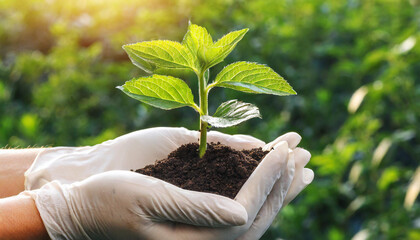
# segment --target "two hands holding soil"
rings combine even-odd
[[[260,238],[270,225],[279,211],[313,180],[313,171],[304,167],[310,159],[309,152],[297,147],[301,137],[295,133],[288,133],[267,144],[253,137],[244,135],[228,135],[213,131],[208,132],[208,142],[220,143],[228,146],[232,149],[218,145],[210,145],[203,159],[194,158],[194,145],[187,143],[197,142],[200,133],[182,128],[152,128],[131,133],[91,147],[59,147],[47,149],[40,153],[31,167],[25,174],[26,178],[24,195],[29,195],[34,199],[48,233],[54,239],[256,239]],[[220,155],[229,152],[228,158],[220,161]],[[143,175],[129,170],[140,168]],[[155,163],[158,159],[163,159],[153,166],[147,166]]]

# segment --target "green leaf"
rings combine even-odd
[[[383,191],[389,188],[390,185],[400,179],[400,173],[398,168],[396,167],[389,167],[383,171],[381,176],[378,180],[377,183],[378,188]]]
[[[244,29],[237,31],[232,32],[227,34],[220,39],[214,43],[211,36],[205,28],[194,24],[189,23],[188,31],[184,37],[182,43],[185,47],[189,49],[194,58],[196,68],[200,71],[204,71],[220,62],[224,60],[229,53],[234,49],[237,43],[241,40],[248,30],[249,29]]]
[[[203,64],[197,57],[198,56],[203,54],[198,52],[203,52],[205,48],[210,47],[213,45],[213,41],[211,36],[205,28],[194,24],[189,23],[189,25],[188,30],[183,39],[182,44],[183,45],[189,49],[192,54],[195,58],[197,66],[198,67]]]
[[[155,107],[167,110],[187,106],[193,107],[195,103],[194,103],[192,91],[184,81],[180,79],[169,76],[158,75],[157,74],[147,77],[142,77],[128,81],[122,86],[116,87],[121,90],[129,96],[133,98]]]
[[[236,45],[244,36],[247,32],[248,28],[228,33],[220,39],[210,47],[205,49],[203,52],[203,56],[200,57],[204,58],[207,64],[206,67],[209,68],[223,61],[233,50],[236,46]]]
[[[133,44],[124,45],[123,48],[128,54],[133,63],[137,66],[146,71],[151,72],[157,67],[166,68],[190,68],[194,70],[194,57],[186,47],[181,44],[177,42],[165,40],[157,40],[153,41],[140,42]]]
[[[147,73],[151,74],[152,73],[157,69],[156,65],[151,63],[152,62],[148,62],[141,58],[137,55],[135,53],[131,48],[123,46],[124,51],[125,50],[133,64],[141,69]]]
[[[207,115],[201,116],[201,119],[206,122],[215,127],[228,127],[233,126],[252,118],[256,117],[261,118],[261,116],[258,107],[252,104],[243,102],[236,100],[231,100],[221,104],[218,108],[213,116],[209,116]]]
[[[282,77],[267,66],[260,64],[248,62],[236,62],[225,67],[216,77],[215,81],[210,85],[214,86],[230,88],[232,89],[250,93],[255,93],[270,94],[282,96],[289,95],[295,95],[296,93],[283,77]]]

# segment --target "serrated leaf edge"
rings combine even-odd
[[[155,99],[167,102],[177,103],[177,104],[184,106],[189,106],[197,110],[197,107],[194,101],[194,96],[191,90],[185,82],[181,79],[170,76],[168,76],[155,74],[150,76],[137,78],[132,79],[126,82],[121,86],[117,86],[116,88],[122,91],[131,97],[150,105],[160,108],[165,109],[174,109],[172,108],[166,108],[156,105],[145,102],[136,98],[135,96],[141,98],[145,97],[151,99]],[[158,77],[172,78],[185,84],[188,89],[191,96],[191,99],[186,98],[183,93],[178,90],[178,88],[168,81],[166,83],[171,85],[172,88],[175,89],[178,95],[178,98],[182,99],[182,101],[178,101],[176,97],[170,92],[165,89],[160,87],[160,89],[166,92],[170,96],[175,100],[161,98],[155,90],[150,88],[146,86],[141,86],[146,88],[150,91],[154,92],[160,97],[149,96],[140,94],[132,93],[126,89],[128,83],[139,81],[143,81],[154,84],[160,86],[150,79],[158,79],[162,81],[166,80]],[[130,87],[141,89],[139,87],[132,85]]]
[[[231,85],[235,85],[240,87],[249,88],[248,86],[240,86],[243,85],[252,85],[257,87],[260,89],[265,89],[270,91],[271,92],[277,92],[277,94],[273,93],[270,93],[270,94],[282,96],[292,95],[296,95],[297,93],[287,81],[286,79],[285,79],[271,68],[265,64],[262,64],[254,62],[243,61],[239,61],[230,64],[224,67],[219,73],[216,77],[213,83],[212,83],[207,87],[210,89],[214,87],[222,87],[229,88],[228,84],[226,83],[230,83]],[[231,69],[232,70],[238,67],[243,66],[237,63],[246,64],[253,64],[263,67],[269,68],[272,72],[273,73],[281,79],[271,78],[267,79],[270,80],[270,79],[275,80],[283,80],[287,85],[291,89],[286,89],[291,91],[289,92],[279,90],[275,90],[262,86],[255,84],[233,81],[225,80],[227,81],[220,81],[220,80],[224,75],[228,73],[229,72],[224,72],[226,68],[227,68],[234,64],[238,64]],[[258,91],[257,91],[250,89],[252,94],[253,93],[259,93],[264,94],[264,92]],[[233,78],[239,74],[244,72],[238,72],[235,76],[231,77]],[[256,69],[248,69],[244,71],[251,71]],[[223,75],[219,74],[223,73]],[[264,80],[259,80],[262,81]],[[236,90],[238,89],[233,89]]]
[[[168,55],[173,59],[166,59],[161,56],[157,55],[155,56],[148,53],[142,53],[144,54],[160,60],[169,62],[175,65],[179,65],[181,67],[169,67],[165,66],[164,68],[177,69],[188,69],[188,68],[193,70],[196,71],[194,64],[194,56],[188,48],[179,42],[175,41],[167,40],[154,40],[150,41],[145,41],[123,45],[122,48],[127,52],[126,48],[130,49],[133,54],[134,54],[141,59],[152,64],[157,64],[149,60],[142,57],[135,53],[136,50],[134,48],[130,48],[130,46],[134,46],[134,45],[143,43],[144,44],[148,44],[154,42],[168,42],[172,43],[179,44],[180,47],[185,48],[185,52],[191,56],[187,57],[185,56],[178,50],[180,49],[175,48],[175,49],[182,57],[187,63],[187,65],[179,63],[171,62],[169,61],[174,60],[171,55],[168,51],[157,44],[156,47],[158,47],[164,51],[168,53]],[[148,48],[154,50],[149,46],[143,46]]]

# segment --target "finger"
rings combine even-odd
[[[142,186],[138,188],[137,186],[140,212],[147,215],[153,220],[159,222],[164,222],[169,221],[183,223],[196,226],[217,227],[237,226],[245,224],[248,218],[245,208],[239,203],[229,198],[214,194],[185,190],[168,183],[155,178],[138,174],[143,177],[141,178]]]
[[[305,168],[304,168],[309,161],[311,157],[311,155],[307,150],[300,148],[296,148],[294,151],[295,155],[296,169],[294,178],[292,182],[288,193],[287,194],[285,201],[283,205],[284,206],[286,205],[296,197],[307,185],[311,183],[314,177],[314,174],[312,170]]]
[[[293,149],[298,145],[302,138],[300,135],[295,132],[290,132],[280,136],[271,142],[265,145],[263,148],[264,151],[268,151],[272,149],[276,144],[282,141],[286,141],[291,149]]]
[[[232,135],[226,134],[216,131],[211,131],[209,132],[208,133],[208,137],[207,142],[215,142],[215,143],[219,142],[222,144],[229,146],[234,149],[237,150],[249,149],[262,147],[266,144],[264,142],[258,139],[251,136],[245,135]]]
[[[287,142],[281,142],[276,145],[274,150],[267,154],[267,155],[257,167],[243,186],[237,195],[235,199],[244,206],[248,214],[248,223],[252,222],[266,200],[267,196],[271,191],[275,183],[283,174],[286,168],[288,156],[288,147]]]
[[[307,165],[310,160],[311,156],[310,152],[305,149],[301,148],[297,147],[299,148],[297,148],[293,150],[295,154],[295,158],[296,168],[303,168]]]
[[[253,148],[259,147],[263,147],[266,143],[263,141],[259,139],[249,135],[237,134],[233,135],[235,137],[239,137],[245,140],[248,140],[250,142],[255,143],[255,147]]]
[[[265,232],[269,227],[277,215],[281,208],[294,176],[295,168],[294,152],[289,149],[289,155],[288,159],[287,168],[285,172],[281,177],[275,184],[272,190],[268,196],[266,201],[258,213],[254,221],[247,232],[238,239],[242,240],[246,240],[259,239]]]
[[[105,142],[93,157],[95,158],[97,162],[101,161],[100,166],[106,166],[105,170],[125,170],[142,168],[147,165],[155,163],[155,161],[166,158],[168,154],[184,144],[198,141],[199,132],[182,128],[158,127],[156,128],[150,128],[137,131],[127,134],[113,140]]]
[[[314,173],[311,169],[305,168],[302,171],[301,177],[296,176],[296,178],[299,180],[293,185],[295,186],[291,186],[290,190],[287,195],[283,205],[283,207],[290,203],[303,189],[313,181],[314,177]]]
[[[127,167],[132,167],[133,164],[138,164],[134,167],[138,167],[139,162],[137,158],[133,158],[132,156],[138,156],[141,152],[142,163],[143,166],[154,163],[157,160],[165,158],[171,152],[175,150],[180,146],[187,143],[198,142],[199,132],[197,131],[192,131],[184,128],[158,127],[156,128],[151,128],[133,132],[120,137],[114,140],[117,143],[111,148],[106,148],[114,151],[109,153],[112,154],[115,152],[120,157],[116,159],[130,159],[133,161],[128,161]],[[127,160],[119,162],[127,163]],[[122,168],[126,170],[131,168]]]

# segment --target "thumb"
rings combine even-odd
[[[239,203],[229,198],[214,194],[185,190],[168,183],[152,177],[145,176],[145,181],[149,181],[153,184],[144,184],[150,189],[141,189],[138,206],[142,212],[149,216],[152,220],[157,222],[168,221],[178,222],[197,226],[216,227],[238,226],[246,223],[248,216],[244,207]],[[145,197],[145,193],[150,196]]]
[[[294,199],[305,187],[311,183],[314,177],[314,174],[312,170],[307,168],[304,168],[305,166],[309,161],[311,157],[311,153],[306,150],[301,148],[297,148],[293,151],[295,152],[296,172],[288,193],[284,201],[284,206],[286,205]]]
[[[251,175],[242,187],[236,197],[237,201],[241,203],[247,209],[249,220],[253,221],[261,207],[262,207],[268,195],[271,191],[276,181],[280,178],[283,173],[288,160],[288,146],[287,142],[283,141],[276,145],[275,149],[268,153]]]

